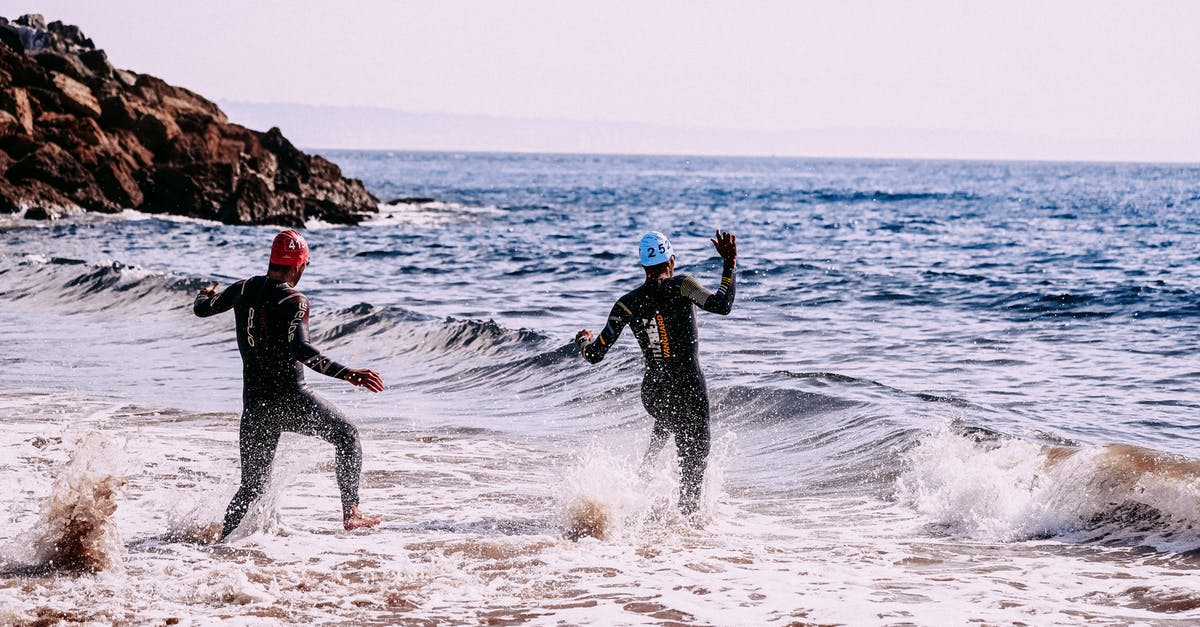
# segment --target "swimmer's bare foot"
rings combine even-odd
[[[368,515],[363,513],[359,510],[357,505],[349,505],[343,507],[344,523],[344,528],[348,531],[363,528],[369,528],[374,527],[382,521],[382,516],[378,515]]]

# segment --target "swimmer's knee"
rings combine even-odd
[[[347,421],[343,420],[338,430],[340,439],[346,443],[352,445],[356,444],[359,440],[359,432],[357,427]]]
[[[355,455],[359,454],[361,448],[359,442],[359,433],[357,427],[348,422],[343,420],[334,425],[327,431],[325,439],[334,445],[340,454],[351,454]]]

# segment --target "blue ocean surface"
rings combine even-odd
[[[717,446],[710,474],[709,530],[738,524],[739,512],[762,516],[725,548],[760,554],[779,533],[799,533],[785,561],[804,573],[862,558],[862,569],[823,597],[810,587],[758,614],[730,600],[686,607],[691,620],[853,620],[865,616],[835,609],[871,582],[869,550],[884,535],[895,549],[895,580],[944,577],[976,559],[1015,565],[1014,580],[961,577],[956,584],[916,586],[917,601],[881,591],[880,607],[917,619],[1008,620],[1011,583],[1040,568],[1069,578],[1095,560],[1106,574],[1091,588],[1044,581],[1018,597],[1033,618],[1116,621],[1200,617],[1200,586],[1155,578],[1192,572],[1200,538],[1200,168],[1194,165],[914,161],[333,151],[326,155],[383,200],[380,216],[357,228],[309,224],[312,264],[299,286],[312,299],[315,340],[332,358],[381,371],[389,390],[371,397],[309,372],[309,381],[377,437],[511,443],[511,462],[535,475],[476,469],[480,477],[530,496],[530,519],[561,489],[535,473],[605,472],[593,456],[637,457],[651,426],[639,399],[641,356],[629,331],[598,367],[585,364],[570,341],[580,328],[600,330],[615,299],[641,283],[636,241],[649,229],[669,234],[681,271],[716,289],[722,263],[708,240],[718,228],[738,235],[738,299],[728,317],[697,312]],[[226,225],[129,213],[40,223],[14,218],[0,225],[0,387],[12,425],[38,405],[72,398],[201,415],[236,415],[240,408],[240,368],[230,319],[191,317],[191,297],[202,285],[262,274],[275,228]],[[822,543],[862,548],[858,557],[815,557],[799,547]],[[424,529],[478,533],[450,522]],[[1138,581],[1118,586],[1121,571]]]

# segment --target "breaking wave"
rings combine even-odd
[[[1157,550],[1186,552],[1200,548],[1200,460],[1130,445],[1063,446],[989,434],[969,433],[949,426],[926,437],[904,455],[905,469],[896,482],[896,497],[928,517],[933,525],[946,533],[985,540],[1010,541],[1055,537],[1071,541],[1122,546],[1148,546]]]
[[[4,287],[0,289],[0,298],[15,301],[29,301],[53,303],[71,302],[73,312],[103,311],[117,304],[134,309],[167,305],[180,306],[182,293],[193,293],[210,282],[202,279],[154,272],[115,261],[97,263],[71,258],[35,256],[27,256],[14,263],[0,263],[0,276],[5,278]]]

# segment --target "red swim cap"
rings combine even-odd
[[[296,267],[308,263],[309,253],[308,247],[303,237],[295,230],[289,229],[281,232],[274,238],[270,258],[270,263],[279,265]]]

